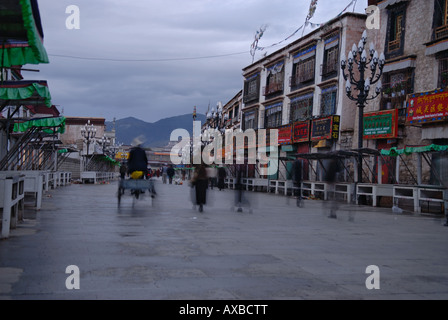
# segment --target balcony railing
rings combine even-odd
[[[244,103],[250,102],[258,99],[258,90],[257,92],[249,93],[244,95],[243,100]]]
[[[443,38],[448,37],[448,25],[443,25],[445,26],[441,26],[435,29],[435,40],[438,40]]]
[[[339,62],[336,60],[332,61],[328,61],[326,64],[322,64],[321,66],[322,74],[324,76],[334,73],[336,73],[338,72]]]
[[[294,75],[290,77],[290,87],[295,87],[300,85],[300,84],[308,82],[314,80],[315,75],[314,74],[314,70],[309,70],[311,71],[303,72],[299,73]]]
[[[390,52],[400,49],[401,42],[400,39],[396,39],[398,40],[389,41],[388,46],[388,52]]]
[[[277,83],[279,82],[273,82],[275,83],[271,83],[263,88],[263,91],[265,96],[279,92],[283,91],[283,82]]]
[[[412,82],[412,78],[410,77],[402,81],[394,83],[395,84],[387,83],[383,84],[382,97],[380,103],[380,110],[394,109],[398,109],[398,120],[399,124],[404,124],[406,116],[406,98],[407,94],[413,93]]]

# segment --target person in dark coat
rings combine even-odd
[[[203,212],[203,207],[206,203],[206,196],[208,184],[208,179],[207,172],[205,166],[206,165],[201,164],[200,166],[195,169],[195,173],[193,178],[192,181],[192,185],[195,189],[196,192],[195,197],[196,203],[199,207],[199,212]]]
[[[120,175],[121,179],[125,179],[125,176],[127,172],[127,167],[125,163],[122,163],[120,166]]]
[[[224,167],[219,167],[218,170],[218,187],[220,191],[225,188],[225,180],[227,173],[226,175],[226,171]]]
[[[302,160],[298,159],[296,159],[294,163],[293,170],[293,178],[294,186],[297,188],[295,192],[295,196],[297,197],[297,206],[301,206],[303,205],[301,193],[302,173]]]
[[[175,174],[175,171],[172,165],[170,165],[167,170],[167,175],[169,180],[169,184],[172,184],[172,181]]]
[[[340,170],[340,167],[337,159],[336,158],[332,158],[329,162],[328,166],[326,167],[325,174],[325,180],[328,184],[330,192],[331,190],[332,192],[332,196],[327,200],[329,205],[330,205],[330,209],[329,218],[333,218],[336,219],[337,217],[336,212],[338,208],[338,203],[335,198],[334,187],[334,185],[337,181],[337,176]]]
[[[148,159],[147,158],[146,152],[142,149],[140,145],[137,145],[130,150],[129,157],[127,165],[128,165],[128,173],[131,174],[135,171],[141,171],[143,172],[143,176],[146,176],[147,172]]]

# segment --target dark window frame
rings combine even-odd
[[[406,29],[406,16],[407,2],[401,2],[393,6],[388,9],[387,30],[386,34],[385,51],[385,55],[386,59],[397,57],[403,55],[404,49]],[[400,26],[395,25],[401,16]],[[397,40],[397,35],[399,37]]]
[[[293,69],[291,78],[291,82],[290,86],[292,90],[295,90],[315,83],[316,56],[315,55],[308,58],[300,61],[293,64]]]
[[[246,103],[258,102],[259,101],[260,85],[260,73],[253,78],[244,81],[244,89],[243,102]]]
[[[283,106],[281,106],[280,110],[279,110],[268,115],[269,109],[265,110],[264,123],[264,128],[266,129],[270,128],[274,128],[278,127],[282,125],[282,118],[283,110]],[[279,107],[275,107],[273,108],[277,108]]]
[[[440,40],[448,37],[448,0],[434,0],[434,4],[433,25],[432,40]]]
[[[327,87],[322,89],[323,92],[320,95],[320,116],[326,116],[335,115],[337,110],[338,90],[336,86],[330,86],[332,87]],[[328,101],[330,101],[330,106],[326,106]]]
[[[312,118],[314,99],[314,95],[312,92],[310,97],[305,98],[295,101],[290,102],[290,122],[303,121],[304,121],[308,120]],[[307,93],[296,97],[297,98],[309,95],[311,93]],[[299,111],[299,109],[301,109],[304,111]]]

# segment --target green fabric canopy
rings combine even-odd
[[[31,0],[20,0],[21,12],[11,12],[11,15],[16,14],[22,15],[21,16],[23,24],[18,24],[13,18],[11,22],[4,22],[4,29],[15,31],[19,33],[25,30],[27,41],[25,42],[16,42],[0,43],[0,55],[3,67],[19,66],[29,64],[49,63],[48,55],[43,45],[41,37],[37,28],[33,13],[33,8]],[[5,18],[7,18],[10,11],[4,9]]]
[[[66,117],[53,117],[51,118],[43,118],[35,119],[24,122],[16,122],[14,125],[14,132],[24,132],[33,127],[38,127],[43,128],[43,131],[47,133],[65,133],[65,125]]]
[[[51,95],[47,86],[34,82],[24,86],[8,86],[4,85],[4,86],[0,85],[0,100],[24,100],[28,99],[32,97],[36,94],[43,99],[47,107],[51,107],[52,103],[51,102]],[[19,85],[20,83],[18,80],[17,82]]]
[[[402,149],[397,149],[396,147],[392,147],[392,148],[388,150],[382,149],[381,152],[382,155],[390,156],[394,156],[395,157],[399,155],[404,154],[408,155],[412,153],[426,152],[435,151],[446,151],[448,150],[448,146],[444,145],[440,145],[430,144],[432,145],[424,146],[410,147],[406,147]]]
[[[102,159],[105,161],[109,162],[116,166],[120,166],[120,162],[117,161],[106,155],[104,155]]]

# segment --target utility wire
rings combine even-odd
[[[49,56],[62,58],[83,60],[98,61],[126,62],[154,62],[175,61],[196,60],[218,58],[246,54],[249,52],[245,51],[243,52],[238,52],[226,54],[218,55],[191,57],[167,58],[153,59],[124,59],[108,58],[86,57],[68,55],[52,54],[48,54]]]

